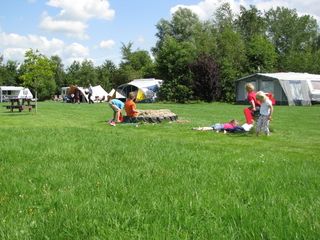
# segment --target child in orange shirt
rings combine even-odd
[[[132,117],[130,118],[137,117],[139,115],[139,111],[137,110],[136,109],[136,105],[134,101],[135,100],[135,96],[134,92],[130,92],[127,99],[125,103],[125,109],[127,117]]]

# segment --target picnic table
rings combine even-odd
[[[31,99],[12,98],[11,98],[10,101],[11,104],[9,105],[3,106],[12,111],[13,112],[14,109],[18,109],[20,113],[21,112],[26,109],[30,110],[29,111],[29,112],[33,109],[31,108],[35,108],[35,104],[31,104]]]

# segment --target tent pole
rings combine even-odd
[[[37,91],[35,91],[35,113],[37,113]]]

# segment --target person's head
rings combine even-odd
[[[131,92],[128,94],[128,98],[132,100],[135,100],[136,97],[134,92]]]
[[[251,83],[247,83],[245,86],[246,91],[249,92],[255,91],[253,90],[255,89],[253,84]]]
[[[111,95],[107,95],[107,102],[111,101],[113,98]]]
[[[233,118],[230,122],[230,124],[232,124],[234,126],[238,126],[239,124],[238,120],[234,119]]]
[[[267,98],[266,94],[262,91],[260,91],[256,93],[256,99],[260,101],[261,102],[265,102]]]

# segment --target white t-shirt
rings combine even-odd
[[[272,101],[271,103],[270,99],[266,99],[266,101],[262,103],[261,102],[260,110],[260,114],[266,116],[268,116],[270,113],[270,108],[272,105]]]

